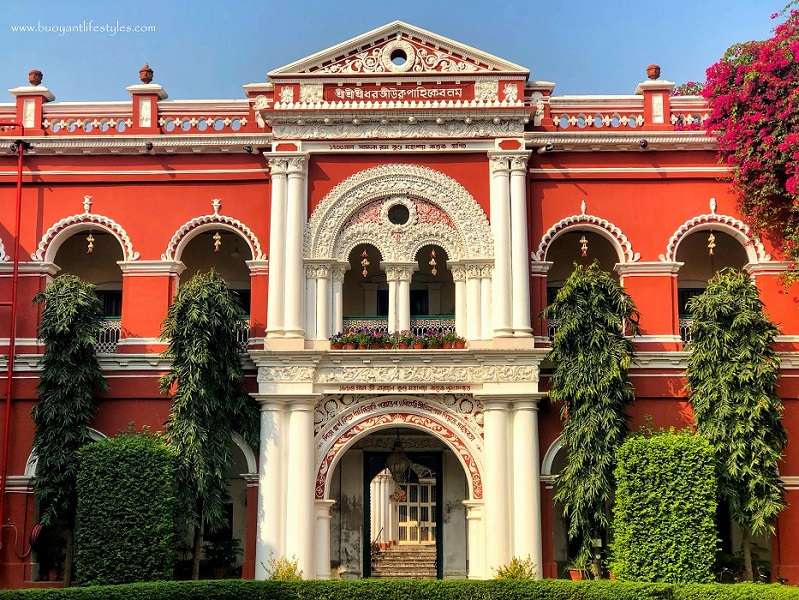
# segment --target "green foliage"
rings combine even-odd
[[[285,557],[277,559],[271,559],[268,566],[269,579],[275,581],[282,581],[286,582],[295,581],[300,581],[302,578],[302,572],[299,568],[297,559],[291,560]]]
[[[77,483],[76,550],[77,580],[83,583],[102,584],[168,579],[172,576],[175,557],[175,532],[176,486],[175,473],[177,458],[175,451],[160,437],[144,434],[128,434],[93,442],[79,451],[80,466]]]
[[[744,529],[756,535],[773,532],[775,520],[785,505],[782,485],[778,472],[778,466],[787,438],[781,419],[783,408],[776,390],[780,361],[773,347],[777,329],[766,316],[756,287],[749,276],[739,271],[725,269],[712,278],[704,293],[691,299],[688,306],[693,318],[687,375],[698,432],[715,448],[720,495],[728,501],[732,518]]]
[[[713,581],[712,569],[717,548],[717,535],[715,521],[717,504],[715,468],[713,450],[705,439],[695,434],[669,431],[649,436],[636,435],[628,438],[618,450],[615,474],[617,486],[615,494],[611,570],[619,580],[629,580],[678,583]]]
[[[40,521],[47,526],[61,525],[69,529],[73,527],[76,498],[75,488],[78,469],[77,450],[90,440],[88,425],[94,414],[96,392],[105,388],[105,383],[96,356],[95,345],[102,321],[102,306],[91,285],[72,275],[64,275],[54,279],[43,292],[36,295],[33,302],[44,305],[38,334],[45,346],[38,388],[39,400],[32,413],[36,430],[33,445],[37,458],[35,488],[40,504]]]
[[[214,271],[198,274],[181,286],[163,327],[162,337],[170,342],[164,356],[172,361],[171,370],[161,380],[162,393],[174,392],[171,412],[167,425],[167,436],[179,454],[178,487],[192,524],[213,530],[224,524],[226,491],[225,475],[230,459],[231,431],[238,431],[253,445],[257,442],[258,410],[253,399],[244,391],[240,349],[236,334],[246,326],[243,313],[222,278]]]
[[[218,580],[197,582],[169,582],[63,589],[45,589],[0,591],[0,600],[169,600],[299,600],[521,600],[795,600],[799,600],[799,588],[779,585],[679,585],[602,581],[577,583],[561,580],[526,581],[424,580],[405,580],[305,581],[298,582]]]
[[[551,381],[549,395],[552,400],[561,403],[562,441],[568,453],[568,461],[557,481],[555,500],[562,505],[568,524],[568,536],[580,544],[578,560],[585,566],[590,559],[592,538],[604,537],[609,524],[607,515],[612,490],[616,451],[627,433],[626,407],[635,397],[627,375],[632,359],[632,342],[624,336],[624,328],[630,335],[637,331],[638,314],[632,301],[616,281],[595,263],[586,267],[577,265],[554,301],[546,310],[546,316],[557,321],[557,328],[549,358],[555,366]]]
[[[497,569],[495,579],[502,580],[531,580],[536,578],[538,574],[534,561],[529,557],[522,559],[514,556],[509,563]]]

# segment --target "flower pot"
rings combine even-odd
[[[393,343],[389,342],[385,342],[384,345],[384,349],[393,349]]]
[[[366,343],[359,343],[358,345],[358,349],[363,350],[367,349],[368,347]]]
[[[406,350],[408,347],[407,343],[401,342],[399,342],[398,345],[398,349]]]
[[[413,345],[413,349],[423,349],[425,348],[425,344],[420,342],[415,342]]]
[[[442,348],[445,349],[452,349],[453,347],[453,343],[451,342],[446,342],[446,341],[442,343]]]
[[[583,579],[583,571],[579,569],[570,569],[568,570],[570,578],[573,581],[582,581]]]
[[[344,349],[347,350],[354,350],[355,348],[355,344],[351,343],[348,343],[344,344]]]
[[[459,349],[464,349],[467,343],[463,340],[457,340],[454,344],[454,348]]]
[[[330,345],[331,350],[341,350],[343,346],[341,343],[331,343],[331,347]]]

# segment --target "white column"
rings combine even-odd
[[[330,328],[331,306],[330,273],[331,269],[326,265],[322,265],[317,269],[316,290],[316,339],[324,341],[332,335]]]
[[[316,515],[315,524],[315,562],[316,568],[314,576],[317,579],[329,579],[331,571],[330,546],[331,509],[335,502],[334,500],[315,500],[315,511]]]
[[[314,472],[314,448],[313,416],[315,397],[293,396],[288,407],[287,463],[288,469],[287,474],[285,556],[292,560],[296,559],[304,578],[312,578],[316,572],[314,544],[314,499],[315,495]]]
[[[339,333],[343,331],[343,282],[346,270],[350,266],[347,264],[335,264],[332,271],[332,315],[333,333]]]
[[[307,211],[306,174],[306,158],[302,156],[294,156],[288,159],[287,192],[285,270],[284,306],[285,310],[285,337],[304,337],[303,312],[304,299],[303,294],[303,236]]]
[[[467,310],[466,270],[464,266],[451,264],[450,267],[453,277],[455,289],[455,326],[457,335],[464,338],[467,336]]]
[[[482,337],[481,322],[482,311],[481,310],[481,267],[478,265],[468,265],[466,270],[467,316],[467,338],[470,340],[478,340]]]
[[[397,280],[392,278],[387,279],[388,289],[388,320],[387,325],[389,333],[399,332],[397,315],[398,311],[398,296],[397,292],[398,284]]]
[[[512,323],[515,336],[532,336],[530,313],[530,258],[528,250],[527,190],[527,165],[529,153],[516,155],[511,158],[510,183],[511,230],[512,296]]]
[[[488,578],[485,569],[485,550],[486,534],[484,526],[483,511],[484,506],[482,500],[466,500],[462,502],[466,508],[467,530],[467,550],[468,568],[467,579],[483,579]]]
[[[271,191],[269,263],[267,329],[267,337],[279,336],[283,334],[284,319],[283,310],[283,295],[285,263],[285,235],[287,174],[286,176],[287,163],[285,159],[271,158],[269,162],[271,174]]]
[[[491,308],[492,294],[491,286],[492,282],[492,273],[493,269],[490,264],[482,266],[481,273],[481,283],[480,281],[481,299],[480,303],[481,311],[481,337],[486,340],[490,340],[493,334],[492,327],[492,312]]]
[[[317,298],[317,265],[313,264],[309,264],[305,266],[305,325],[306,337],[309,339],[316,339],[316,320]]]
[[[494,264],[492,309],[494,314],[494,336],[503,337],[511,336],[513,332],[511,316],[511,303],[512,299],[511,280],[511,244],[509,194],[509,176],[508,157],[501,155],[489,155],[491,172],[490,205],[491,226],[494,237]]]
[[[381,268],[385,271],[389,288],[388,295],[389,304],[388,317],[389,332],[410,330],[410,284],[413,271],[417,268],[417,263],[382,263]]]
[[[491,578],[495,576],[498,568],[508,563],[511,557],[510,517],[509,445],[509,411],[505,399],[484,399],[484,464],[485,468],[484,495],[484,518],[486,534],[486,577]]]
[[[255,579],[264,579],[268,576],[267,569],[270,561],[284,556],[283,537],[283,513],[282,509],[284,497],[283,482],[283,434],[284,407],[282,400],[268,399],[261,405],[260,420],[259,478],[255,566]]]
[[[410,282],[411,272],[409,271],[401,274],[404,276],[398,281],[397,291],[398,307],[397,321],[399,331],[409,330],[411,326],[410,303]]]
[[[540,472],[538,437],[537,402],[535,398],[518,400],[514,405],[513,416],[513,510],[514,519],[513,526],[513,555],[523,559],[530,558],[535,565],[537,578],[543,577],[542,548],[540,482],[539,478]]]

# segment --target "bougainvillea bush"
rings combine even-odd
[[[732,168],[734,182],[740,193],[740,208],[749,225],[759,234],[779,241],[787,257],[794,262],[799,258],[799,86],[799,10],[792,10],[785,21],[776,27],[770,39],[733,45],[721,60],[707,69],[707,83],[703,91],[710,104],[710,117],[706,123],[707,129],[717,137],[722,162]]]

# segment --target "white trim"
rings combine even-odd
[[[231,436],[233,442],[241,451],[245,457],[248,469],[248,474],[257,474],[258,472],[256,456],[253,450],[240,434],[232,431]]]
[[[33,479],[35,476],[38,459],[35,453],[35,450],[32,449],[27,460],[24,472],[24,476]],[[93,441],[97,441],[108,438],[108,436],[99,430],[89,427],[88,430],[89,438]]]
[[[743,269],[750,274],[754,276],[763,275],[783,275],[787,272],[796,269],[796,266],[789,262],[783,261],[770,261],[765,263],[749,263],[744,265]]]
[[[151,345],[156,344],[160,345],[169,343],[160,338],[150,337],[131,337],[129,338],[123,338],[118,341],[118,346],[133,345]]]
[[[775,342],[782,343],[799,343],[799,335],[776,335],[775,338]]]
[[[542,480],[545,476],[548,481],[553,481],[556,474],[552,473],[552,467],[557,456],[561,449],[563,449],[562,439],[562,435],[559,435],[550,445],[543,458],[540,472]]]
[[[269,173],[269,169],[263,168],[242,168],[238,169],[184,169],[162,170],[158,169],[146,170],[115,170],[111,171],[93,170],[27,170],[23,171],[23,176],[45,175],[58,176],[100,176],[153,175],[182,174],[230,174]],[[0,176],[16,176],[17,171],[0,171]]]
[[[641,276],[655,276],[664,274],[673,275],[677,274],[684,263],[677,262],[642,261],[635,263],[617,263],[613,269],[622,277]]]
[[[178,276],[185,270],[186,266],[181,261],[165,260],[145,260],[141,261],[116,261],[123,274],[129,276],[153,276],[174,275]]]
[[[557,168],[553,167],[541,168],[532,168],[528,169],[528,173],[535,174],[559,173],[566,174],[600,174],[604,173],[623,174],[649,173],[654,174],[685,173],[727,173],[732,171],[731,168],[720,166],[685,166],[683,167],[579,167]],[[639,141],[643,136],[639,136]]]
[[[45,276],[52,276],[62,269],[51,262],[44,262],[38,261],[34,262],[28,261],[18,263],[18,267],[20,276],[34,276],[38,277]],[[13,266],[11,262],[0,263],[0,277],[8,277],[12,276]]]
[[[674,343],[683,341],[679,335],[653,334],[655,335],[639,335],[631,336],[632,342],[651,343]]]

